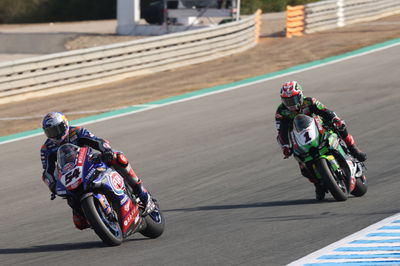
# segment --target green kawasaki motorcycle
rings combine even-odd
[[[293,124],[293,128],[290,133],[290,140],[292,145],[294,157],[323,187],[327,194],[328,190],[337,201],[346,201],[350,193],[357,197],[363,196],[367,191],[367,184],[364,172],[366,169],[364,163],[360,162],[351,156],[344,142],[336,132],[336,128],[325,126],[319,116],[312,117],[300,114],[295,117]]]

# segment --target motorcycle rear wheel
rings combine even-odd
[[[367,181],[364,175],[363,177],[359,178],[357,178],[356,182],[356,186],[354,190],[350,193],[356,197],[360,197],[364,195],[367,191],[368,187],[367,185]]]
[[[122,244],[123,238],[123,234],[120,226],[118,222],[114,222],[108,221],[109,225],[108,227],[103,219],[107,219],[105,213],[103,212],[99,202],[95,200],[93,196],[89,196],[82,201],[81,204],[83,211],[91,226],[99,237],[100,237],[105,244],[112,246],[117,246]],[[111,225],[114,227],[114,232],[112,232]]]
[[[329,167],[327,161],[324,159],[320,159],[316,161],[316,165],[318,173],[319,173],[323,180],[324,184],[335,199],[335,200],[340,201],[346,201],[348,197],[348,191],[346,186],[341,180],[337,180],[333,175],[330,168]]]
[[[151,238],[156,238],[160,236],[164,232],[165,222],[164,216],[161,211],[159,207],[158,203],[155,202],[156,206],[156,210],[151,213],[145,216],[144,218],[146,225],[145,229],[143,229],[140,233],[144,236]]]

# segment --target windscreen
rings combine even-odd
[[[76,164],[76,160],[78,156],[79,152],[79,147],[75,145],[71,144],[63,144],[59,149],[57,153],[57,161],[58,169],[63,173],[67,172],[68,171],[73,168]]]
[[[296,116],[293,122],[295,128],[297,132],[300,132],[305,129],[309,127],[311,124],[313,120],[313,118],[309,117],[310,116],[300,114]]]

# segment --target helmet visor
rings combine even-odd
[[[290,107],[295,107],[300,103],[300,99],[299,95],[295,95],[291,97],[283,97],[281,98],[284,105],[289,108]]]
[[[66,127],[65,123],[60,123],[60,124],[53,126],[45,128],[44,131],[47,137],[53,139],[60,139],[65,133],[67,128]]]

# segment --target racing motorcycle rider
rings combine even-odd
[[[56,178],[54,174],[56,163],[58,149],[62,144],[69,143],[79,146],[88,146],[101,152],[103,161],[114,168],[127,182],[132,188],[134,193],[142,202],[146,208],[144,212],[150,212],[154,204],[150,195],[144,187],[141,180],[137,177],[129,162],[122,152],[113,151],[108,141],[95,136],[86,129],[82,127],[70,126],[65,116],[59,112],[50,112],[43,117],[42,127],[47,138],[48,138],[42,146],[40,151],[43,170],[44,168],[42,179],[47,185],[52,193],[52,199],[54,199],[56,192]],[[68,198],[68,203],[73,211],[73,221],[76,227],[81,230],[90,227],[83,214],[79,202],[74,202],[73,199]]]
[[[345,122],[336,115],[336,113],[328,109],[320,102],[315,98],[303,96],[303,92],[301,87],[297,81],[290,81],[283,84],[280,91],[280,95],[282,102],[277,109],[275,117],[276,125],[278,132],[277,140],[281,147],[285,159],[292,155],[292,150],[289,143],[289,131],[292,124],[293,120],[297,114],[303,114],[311,116],[314,114],[320,116],[325,124],[333,126],[337,128],[340,136],[344,141],[352,156],[361,162],[365,161],[367,158],[366,154],[359,150],[351,134],[349,134],[346,128]],[[310,180],[315,185],[316,199],[321,201],[325,195],[325,191],[308,170],[304,164],[300,163],[299,164],[302,175]]]

